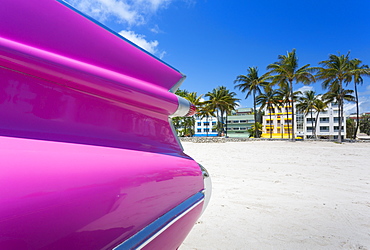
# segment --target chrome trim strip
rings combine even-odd
[[[160,217],[144,228],[128,239],[124,242],[114,248],[114,250],[140,249],[144,247],[148,244],[169,227],[188,213],[202,202],[204,201],[204,196],[203,191],[201,191],[186,200],[165,214]]]
[[[176,111],[171,115],[168,117],[172,118],[175,117],[179,117],[186,116],[189,112],[191,106],[190,102],[186,99],[182,97],[178,96],[177,95],[178,103],[178,107]]]
[[[182,78],[169,90],[171,93],[175,93],[177,91],[184,81],[186,77],[183,73],[182,76]]]
[[[212,183],[211,178],[208,171],[202,165],[198,163],[199,166],[202,172],[204,184],[204,188],[203,192],[205,197],[204,200],[204,204],[202,210],[202,214],[208,205],[211,197],[212,191]]]

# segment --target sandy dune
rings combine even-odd
[[[370,143],[352,143],[338,144],[331,142],[309,142],[255,141],[251,142],[207,143],[203,144],[187,142],[183,143],[185,152],[207,168],[212,176],[213,192],[209,206],[179,250],[197,249],[201,250],[216,249],[370,249]]]

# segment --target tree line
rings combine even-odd
[[[266,107],[270,109],[275,106],[293,106],[293,102],[297,103],[296,109],[302,112],[306,115],[310,112],[312,130],[315,134],[318,115],[327,108],[328,103],[333,102],[337,104],[339,109],[338,116],[338,142],[342,142],[341,132],[343,127],[344,115],[344,101],[356,102],[356,121],[353,133],[354,138],[360,126],[359,117],[359,112],[358,85],[363,84],[363,76],[370,76],[370,70],[368,65],[363,64],[361,60],[356,58],[351,59],[349,51],[346,55],[337,54],[339,55],[330,54],[327,60],[321,61],[318,67],[312,67],[308,64],[299,67],[297,54],[295,49],[285,55],[279,55],[277,61],[267,66],[265,74],[259,75],[258,67],[248,67],[247,74],[237,76],[234,82],[236,88],[246,94],[245,98],[253,97],[254,118],[255,123],[252,129],[255,137],[259,137],[261,125],[257,121],[257,113]],[[225,86],[220,86],[205,94],[208,100],[201,101],[203,95],[198,96],[196,92],[188,92],[180,89],[176,94],[184,97],[195,104],[197,107],[197,114],[202,118],[217,117],[217,123],[216,128],[219,134],[225,133],[225,117],[231,113],[238,105],[240,99],[236,98],[236,93],[229,90]],[[321,81],[322,87],[327,92],[319,96],[313,91],[307,91],[303,93],[294,90],[293,85],[299,83],[309,85],[317,81]],[[175,127],[183,127],[188,136],[193,135],[195,121],[185,120],[189,118],[178,118],[174,121]],[[291,110],[292,131],[287,133],[292,135],[291,140],[295,140],[294,107]],[[315,125],[313,122],[313,113],[316,113]],[[349,90],[350,85],[354,88]],[[257,104],[259,108],[257,111]]]

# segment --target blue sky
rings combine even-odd
[[[295,48],[299,59],[299,65],[310,64],[317,67],[319,62],[327,59],[329,54],[346,53],[351,50],[350,58],[358,58],[370,66],[370,1],[366,0],[345,1],[341,0],[309,0],[293,1],[289,0],[275,1],[262,0],[258,1],[238,0],[227,1],[223,0],[65,0],[78,9],[89,15],[184,73],[187,77],[181,88],[204,94],[222,85],[236,92],[238,98],[242,99],[240,103],[242,107],[252,107],[252,99],[244,99],[245,95],[234,88],[234,81],[239,74],[246,74],[247,67],[258,67],[260,74],[265,73],[267,65],[275,62],[279,54],[285,54]],[[364,79],[364,84],[359,88],[361,112],[370,111],[370,77]],[[323,93],[320,82],[307,86],[296,84],[294,89],[312,89],[319,93]],[[354,112],[354,104],[346,104],[347,113]]]

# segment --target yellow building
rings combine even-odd
[[[282,105],[278,106],[265,108],[265,114],[262,122],[263,128],[261,138],[292,138],[292,106],[287,104],[286,105]]]

